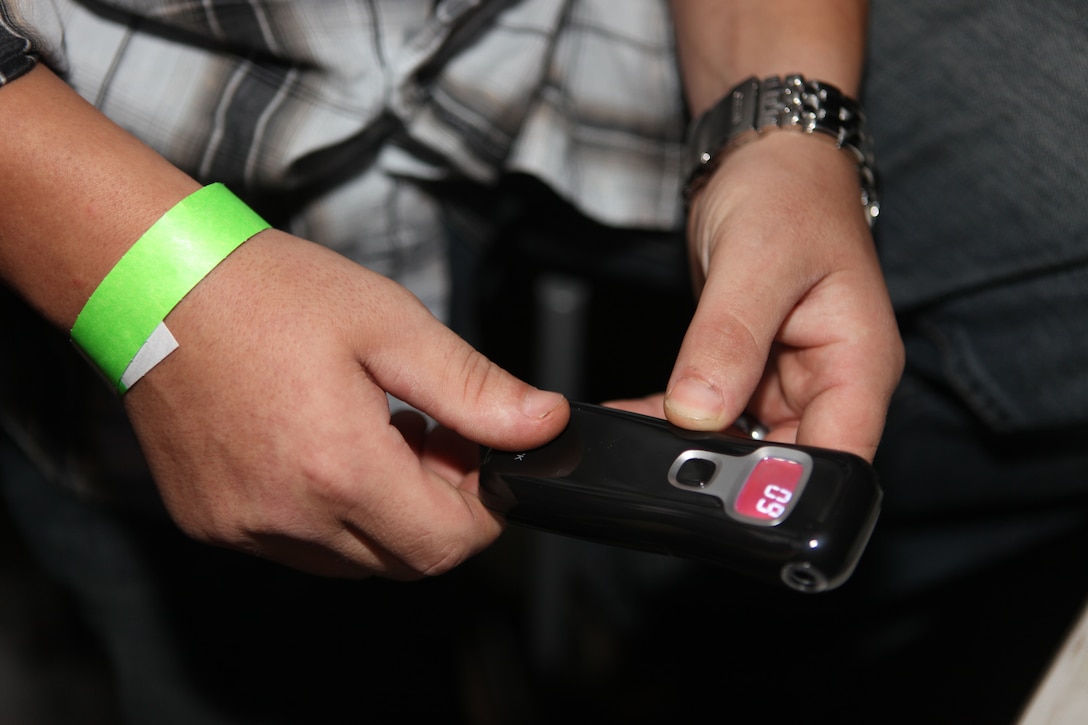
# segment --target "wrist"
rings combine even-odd
[[[685,200],[688,204],[725,158],[739,148],[773,131],[792,131],[831,141],[852,158],[857,175],[862,208],[867,222],[871,224],[879,212],[878,186],[871,140],[864,115],[859,103],[829,84],[807,80],[798,75],[784,77],[750,78],[739,84],[694,121],[689,132],[687,157],[688,169],[684,191]]]
[[[760,137],[759,141],[743,145],[727,155],[691,201],[686,227],[692,261],[699,270],[707,270],[717,249],[728,249],[726,265],[742,248],[768,259],[789,259],[807,266],[824,254],[838,255],[842,249],[859,245],[872,249],[871,231],[858,211],[857,175],[851,159],[830,141],[787,131],[774,131]]]
[[[164,322],[167,315],[201,280],[238,247],[269,225],[219,183],[197,190],[174,206],[148,229],[105,276],[87,301],[72,327],[72,340],[118,391],[123,393],[178,346]]]

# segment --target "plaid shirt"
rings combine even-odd
[[[622,14],[607,0],[47,0],[0,0],[0,85],[44,62],[108,116],[197,179],[225,182],[277,226],[321,243],[405,284],[441,317],[445,312],[448,283],[441,204],[418,182],[462,178],[488,185],[507,173],[523,172],[541,179],[591,217],[606,224],[651,229],[675,228],[679,221],[680,150],[686,123],[665,0],[624,0]],[[147,493],[143,470],[117,404],[86,384],[87,368],[34,319],[9,321],[41,355],[0,357],[2,379],[21,382],[0,389],[0,423],[51,477],[82,490],[116,489],[123,500]],[[0,301],[0,318],[15,308]]]
[[[41,59],[105,114],[200,180],[227,183],[279,226],[332,247],[371,268],[400,279],[437,308],[444,290],[438,213],[434,203],[407,180],[462,178],[488,183],[508,172],[525,172],[543,180],[593,218],[612,225],[659,229],[677,225],[680,150],[685,124],[667,6],[663,0],[625,0],[622,14],[607,0],[391,0],[387,1],[271,0],[183,2],[174,0],[0,0],[0,82],[19,75]]]

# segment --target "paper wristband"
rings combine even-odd
[[[223,185],[216,183],[202,188],[181,201],[151,226],[108,273],[85,304],[71,329],[71,338],[122,395],[141,376],[176,348],[177,344],[162,323],[173,308],[213,269],[244,242],[270,225]],[[127,377],[125,372],[146,344],[150,346]]]

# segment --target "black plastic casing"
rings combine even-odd
[[[882,494],[873,468],[858,456],[838,451],[780,444],[713,433],[685,431],[659,419],[582,403],[571,403],[571,421],[563,433],[545,446],[525,452],[484,451],[481,469],[481,498],[509,522],[591,541],[711,563],[753,578],[807,592],[825,591],[841,585],[854,570],[878,518]],[[726,513],[729,503],[704,492],[686,490],[668,480],[676,459],[692,451],[706,451],[738,458],[749,457],[761,448],[800,452],[798,457],[811,462],[807,480],[787,516],[773,525],[746,522]]]

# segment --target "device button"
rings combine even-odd
[[[717,467],[713,461],[706,459],[693,457],[684,461],[676,471],[675,476],[675,482],[684,486],[701,488],[706,486],[712,479]]]
[[[739,515],[757,520],[764,523],[776,523],[786,517],[796,503],[798,490],[805,470],[803,463],[782,458],[768,457],[759,461],[742,485],[733,505],[734,511]]]

